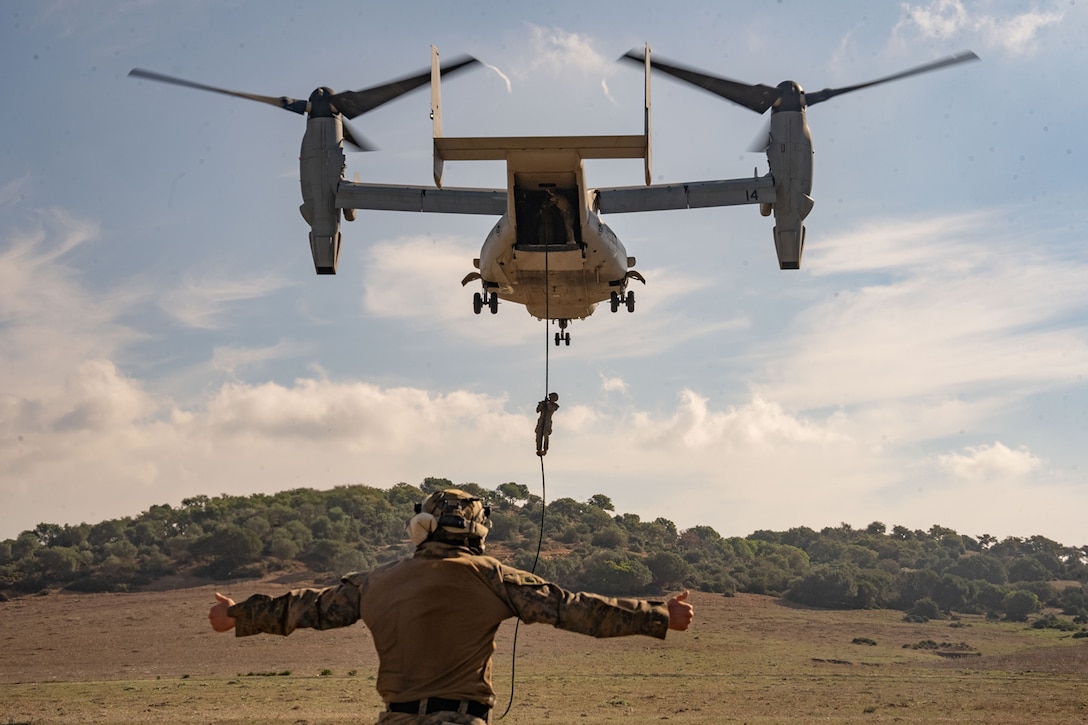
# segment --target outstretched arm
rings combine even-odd
[[[633,635],[644,635],[664,639],[669,628],[686,628],[690,620],[690,606],[683,601],[686,595],[677,595],[675,603],[670,603],[677,611],[674,627],[672,613],[666,602],[627,598],[614,598],[586,592],[569,592],[528,572],[502,567],[501,589],[495,592],[507,602],[512,612],[525,623],[547,623],[564,630],[599,637],[611,637]]]
[[[234,628],[235,624],[235,619],[228,614],[228,609],[236,603],[232,599],[217,592],[215,594],[216,604],[212,606],[208,616],[210,622],[213,629],[217,632],[227,632]]]
[[[350,625],[359,620],[359,604],[365,575],[353,574],[345,577],[339,585],[320,589],[296,589],[276,597],[256,594],[243,601],[236,603],[228,597],[216,594],[217,601],[209,613],[209,621],[215,631],[224,632],[233,629],[236,636],[247,636],[261,633],[287,635],[299,628],[328,629]]]
[[[686,630],[692,621],[694,615],[693,606],[686,601],[689,596],[689,591],[685,591],[669,599],[666,604],[669,612],[669,623],[668,628],[671,630],[682,631]]]

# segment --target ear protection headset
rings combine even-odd
[[[408,523],[408,533],[414,544],[418,546],[439,528],[451,534],[477,538],[482,542],[489,530],[485,522],[489,519],[491,511],[489,506],[483,505],[480,499],[458,489],[449,489],[432,494],[421,503],[415,505],[416,514]]]

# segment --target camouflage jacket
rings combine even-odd
[[[371,632],[380,659],[377,688],[385,702],[407,702],[429,697],[476,700],[492,705],[491,666],[495,634],[502,620],[516,616],[526,623],[547,623],[562,629],[600,638],[638,634],[665,638],[669,617],[666,605],[660,602],[569,592],[529,573],[505,566],[492,557],[472,554],[469,550],[431,541],[419,546],[414,557],[367,572],[346,575],[339,585],[322,589],[298,589],[274,598],[258,594],[230,608],[237,637],[263,633],[286,635],[298,628],[330,629],[350,625],[362,619]]]

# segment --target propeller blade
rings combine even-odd
[[[343,136],[345,143],[353,147],[353,150],[365,152],[378,150],[376,146],[370,142],[355,129],[342,119]]]
[[[278,107],[300,114],[305,114],[308,109],[307,101],[294,99],[286,97],[273,97],[234,91],[198,83],[138,68],[134,68],[129,72],[129,76],[227,95],[259,102]]]
[[[317,89],[311,97],[315,101],[299,100],[286,97],[273,97],[234,91],[191,81],[141,69],[137,68],[130,71],[129,76],[237,97],[276,106],[300,114],[313,113],[318,116],[327,116],[333,111],[339,112],[344,119],[350,119],[380,106],[431,81],[430,68],[423,72],[378,86],[358,91],[350,91],[328,95],[332,92],[323,88]],[[343,132],[345,142],[359,151],[372,151],[378,148],[343,120]],[[443,75],[452,74],[479,62],[474,57],[461,55],[440,67]]]
[[[771,107],[780,95],[777,88],[760,84],[752,85],[713,75],[674,63],[661,61],[658,56],[652,56],[650,63],[653,68],[761,114]],[[645,55],[641,52],[633,50],[620,58],[645,65]]]
[[[347,91],[335,94],[331,100],[340,113],[347,118],[353,118],[376,108],[404,94],[430,82],[431,77],[429,69],[423,72],[371,88],[355,91]],[[460,56],[440,67],[442,75],[451,74],[480,62],[471,56]]]
[[[770,121],[762,122],[762,125],[759,132],[753,139],[747,150],[750,152],[761,153],[766,152],[770,144]]]
[[[965,51],[902,72],[865,83],[836,89],[826,89],[812,93],[805,93],[806,106],[811,106],[815,104],[846,93],[932,71],[965,62],[980,60],[974,52]]]

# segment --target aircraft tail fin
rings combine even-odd
[[[650,185],[652,181],[651,140],[651,93],[650,80],[651,76],[650,47],[648,42],[645,47],[645,79],[644,102],[644,128],[645,142],[646,146],[644,159],[645,181],[646,185]]]
[[[438,49],[432,45],[431,50],[431,115],[434,139],[439,139],[443,136],[442,125],[441,96],[440,82],[441,74]],[[440,152],[439,145],[436,141],[434,147],[434,167],[433,172],[435,185],[440,188],[443,170],[443,158]]]

